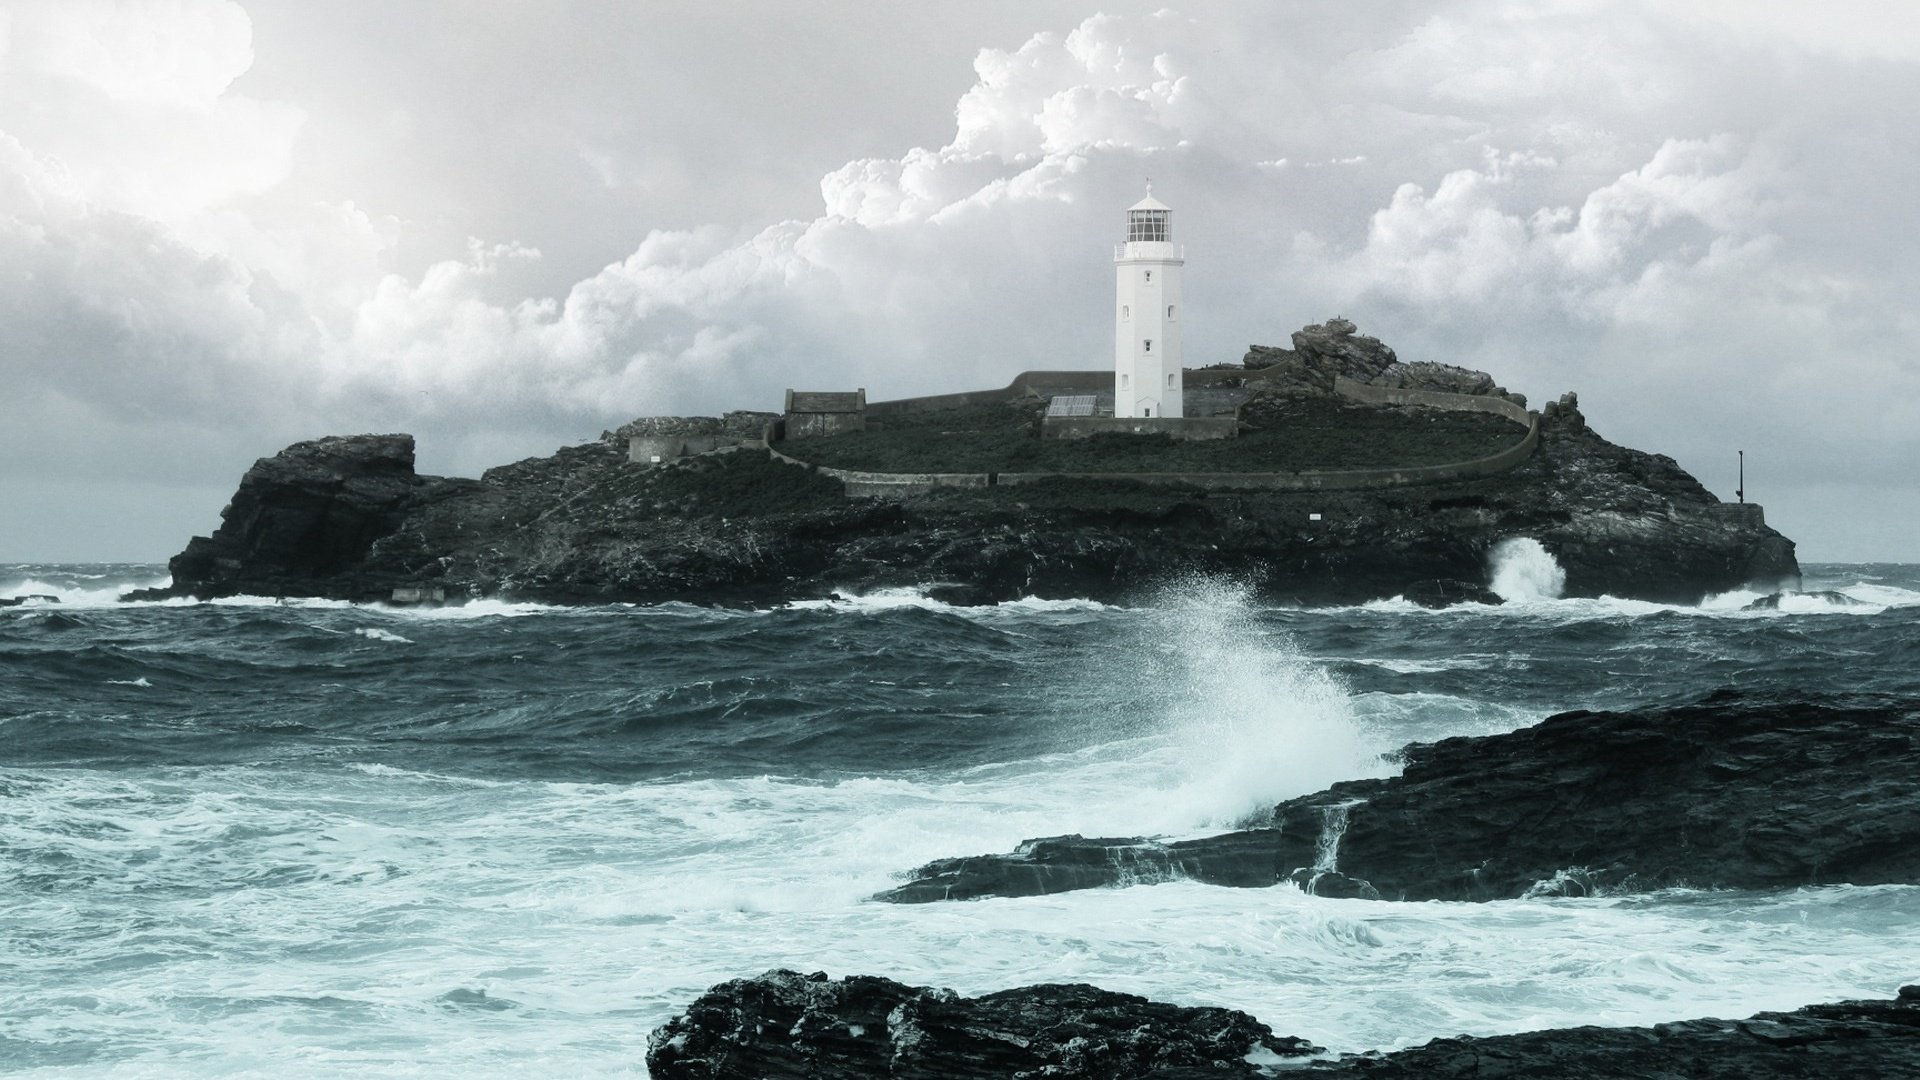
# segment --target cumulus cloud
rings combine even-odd
[[[545,237],[484,234],[410,272],[394,258],[415,227],[342,189],[321,200],[292,196],[310,107],[245,93],[254,51],[247,11],[228,0],[30,0],[9,8],[0,31],[0,349],[18,402],[57,422],[12,424],[15,445],[81,444],[85,427],[270,451],[284,437],[377,427],[418,430],[426,465],[469,471],[646,413],[774,405],[783,385],[867,386],[876,398],[1002,381],[1025,367],[1102,366],[1107,353],[1108,243],[1147,175],[1171,204],[1189,259],[1191,361],[1214,362],[1340,311],[1412,357],[1478,364],[1534,395],[1578,387],[1610,434],[1687,456],[1716,454],[1740,417],[1761,416],[1796,440],[1806,483],[1821,467],[1821,433],[1796,407],[1814,393],[1867,415],[1876,450],[1853,458],[1891,473],[1911,446],[1920,384],[1912,359],[1920,327],[1899,316],[1915,272],[1849,211],[1912,215],[1897,182],[1918,164],[1905,138],[1856,139],[1856,116],[1874,107],[1889,131],[1905,131],[1920,74],[1904,55],[1787,44],[1775,21],[1736,35],[1710,13],[1579,2],[1462,3],[1444,11],[1380,0],[1335,26],[1313,12],[1252,5],[1089,17],[980,49],[940,144],[835,159],[808,214],[648,232],[632,251],[552,296],[521,289]],[[609,186],[615,161],[636,159],[604,126],[568,156]],[[1704,425],[1681,391],[1724,380],[1735,419]]]
[[[1635,306],[1635,283],[1656,281],[1734,257],[1739,250],[1768,241],[1767,168],[1739,137],[1725,133],[1704,139],[1668,139],[1643,165],[1590,192],[1579,205],[1514,210],[1511,189],[1515,167],[1552,170],[1557,163],[1542,156],[1490,155],[1487,167],[1448,172],[1430,193],[1414,182],[1400,185],[1387,206],[1372,214],[1364,246],[1340,259],[1339,271],[1353,295],[1381,291],[1446,312],[1479,315],[1476,306],[1487,302],[1549,304],[1576,319],[1603,320],[1645,313],[1644,295]]]

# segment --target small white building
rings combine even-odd
[[[1180,316],[1183,251],[1172,242],[1171,209],[1152,196],[1150,183],[1146,197],[1127,210],[1127,240],[1115,249],[1116,288],[1115,335],[1116,374],[1114,416],[1118,418],[1181,418],[1184,414]]]

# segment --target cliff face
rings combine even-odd
[[[168,564],[176,583],[190,582],[199,596],[245,591],[285,595],[325,594],[329,581],[361,572],[373,543],[399,529],[428,483],[415,474],[413,436],[401,434],[325,438],[297,444],[272,457],[260,459],[244,476],[213,537],[196,537]]]
[[[1371,491],[1216,492],[1075,479],[1008,487],[942,490],[898,502],[846,498],[838,482],[746,447],[649,469],[631,464],[616,437],[490,470],[477,481],[417,476],[409,436],[361,436],[304,442],[254,464],[211,538],[195,538],[173,562],[173,595],[278,594],[382,600],[395,586],[442,585],[450,598],[501,595],[560,602],[593,601],[765,603],[891,586],[925,587],[954,602],[990,602],[1030,595],[1127,601],[1170,576],[1197,572],[1235,575],[1272,602],[1313,604],[1356,603],[1400,594],[1436,603],[1488,598],[1488,553],[1503,538],[1537,538],[1566,571],[1566,594],[1686,602],[1749,584],[1798,583],[1792,542],[1741,508],[1724,506],[1670,459],[1614,445],[1592,432],[1570,396],[1544,410],[1538,450],[1511,472],[1484,479]],[[1459,383],[1458,368],[1418,373],[1347,335],[1334,335],[1384,378]],[[1506,395],[1489,381],[1475,392]]]

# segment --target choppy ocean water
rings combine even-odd
[[[1849,602],[1791,598],[1780,610],[1746,611],[1747,593],[1686,609],[1612,600],[1544,600],[1431,612],[1394,602],[1323,611],[1262,608],[1228,580],[1167,582],[1131,606],[1032,601],[964,610],[901,594],[748,612],[682,606],[562,608],[489,603],[426,611],[264,600],[116,605],[119,590],[164,580],[160,567],[0,565],[0,596],[48,592],[63,602],[0,609],[0,1067],[52,1076],[642,1074],[645,1034],[712,983],[777,967],[878,974],[975,993],[1042,981],[1079,980],[1183,1003],[1233,1006],[1337,1050],[1401,1047],[1442,1035],[1729,1015],[1889,991],[1920,978],[1920,887],[1826,888],[1773,893],[1697,892],[1483,904],[1395,904],[1174,884],[1038,898],[899,907],[863,901],[920,862],[1055,833],[1207,833],[1271,801],[1386,769],[1378,755],[1409,740],[1510,730],[1558,711],[1685,702],[1726,686],[1920,695],[1920,566],[1810,566],[1806,588],[1838,590]],[[1522,559],[1503,569],[1516,596],[1549,587],[1550,570]]]

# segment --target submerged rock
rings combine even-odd
[[[1064,836],[1026,842],[1012,853],[940,860],[915,870],[910,881],[875,898],[904,903],[1036,894],[1183,879],[1240,887],[1311,882],[1316,872],[1339,871],[1338,894],[1412,900],[1481,900],[1674,886],[1768,888],[1826,884],[1920,883],[1920,702],[1867,697],[1777,698],[1723,691],[1693,705],[1635,712],[1568,712],[1516,732],[1407,746],[1401,776],[1347,782],[1276,806],[1267,825],[1189,841]]]
[[[867,975],[838,979],[778,970],[717,985],[648,1037],[647,1066],[655,1080],[779,1080],[783,1078],[974,1078],[1023,1076],[1094,1080],[1187,1076],[1246,1077],[1263,1075],[1250,1061],[1300,1058],[1320,1051],[1303,1039],[1276,1037],[1268,1026],[1235,1009],[1179,1007],[1081,984],[1043,984],[971,998]]]
[[[1479,583],[1454,579],[1437,579],[1416,582],[1408,586],[1401,594],[1403,598],[1422,607],[1440,609],[1463,603],[1474,603],[1486,605],[1498,605],[1504,602],[1503,598],[1488,587]]]
[[[1830,590],[1808,592],[1795,592],[1787,591],[1777,592],[1755,599],[1744,606],[1743,610],[1753,611],[1760,610],[1777,610],[1788,597],[1796,597],[1808,599],[1840,607],[1860,607],[1860,602],[1844,593]]]
[[[1753,1078],[1920,1077],[1920,987],[1903,987],[1893,999],[1846,1001],[1734,1020],[1702,1019],[1630,1028],[1576,1027],[1501,1036],[1441,1038],[1406,1050],[1309,1060],[1322,1052],[1301,1039],[1274,1035],[1267,1025],[1240,1011],[1214,1008],[1184,1008],[1083,985],[1041,985],[970,998],[864,975],[842,978],[776,971],[715,986],[648,1038],[647,1065],[656,1080],[970,1080],[1020,1076],[1058,1080],[1113,1080],[1298,1076],[1486,1080],[1493,1077],[1550,1077],[1556,1080],[1749,1080]]]
[[[0,607],[10,607],[19,606],[29,603],[37,603],[56,604],[60,603],[60,597],[46,594],[24,594],[8,598],[0,598]]]

